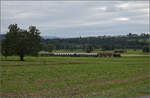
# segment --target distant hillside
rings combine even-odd
[[[82,37],[77,38],[73,38],[57,39],[52,39],[42,40],[43,45],[44,44],[45,44],[49,45],[47,44],[53,45],[53,46],[56,50],[63,49],[84,49],[82,50],[89,48],[87,47],[91,47],[95,49],[111,50],[118,49],[141,49],[145,46],[148,46],[149,45],[149,41],[150,35],[148,34],[143,34],[139,35],[135,34],[127,34],[129,35],[119,36],[107,36],[91,37],[86,37],[82,38]]]
[[[0,40],[5,39],[5,34],[0,34]]]
[[[40,36],[44,39],[61,39],[59,37],[53,36]]]

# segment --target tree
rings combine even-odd
[[[49,44],[48,47],[48,51],[51,52],[53,51],[53,45]]]
[[[94,50],[92,46],[88,46],[86,50],[87,53],[89,53],[93,51]]]
[[[114,50],[114,46],[113,45],[109,45],[105,44],[102,46],[102,50]]]
[[[40,32],[37,28],[36,30],[36,26],[30,26],[29,29],[29,37],[30,35],[29,39],[28,43],[29,41],[28,45],[30,46],[29,49],[29,54],[33,56],[37,56],[39,51],[40,51],[42,47],[41,46],[41,41]]]
[[[143,52],[150,52],[150,47],[148,46],[144,46],[143,48]]]
[[[2,45],[1,52],[3,55],[4,56],[7,58],[7,56],[11,56],[12,52],[11,54],[12,51],[10,49],[12,48],[9,48],[8,44],[7,46],[7,41],[6,40],[2,40],[2,44],[0,45]]]
[[[42,49],[43,51],[52,52],[53,50],[53,45],[49,44],[42,44]]]
[[[40,39],[41,41],[40,33],[38,29],[37,30],[35,26],[31,26],[29,27],[29,31],[21,29],[16,25],[18,24],[11,24],[8,28],[9,30],[6,35],[5,38],[2,42],[2,53],[4,56],[19,55],[20,57],[20,61],[24,61],[24,57],[25,55],[29,55],[36,56],[40,50],[41,48]]]

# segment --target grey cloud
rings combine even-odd
[[[45,35],[60,36],[65,37],[88,36],[92,36],[108,34],[122,34],[122,32],[128,33],[131,32],[139,33],[142,32],[148,32],[148,17],[149,19],[148,12],[148,5],[147,1],[137,1],[139,2],[133,1],[102,1],[84,2],[80,1],[74,2],[63,1],[59,2],[51,2],[46,1],[44,2],[37,2],[31,1],[33,2],[29,2],[21,1],[23,2],[16,1],[18,2],[12,2],[8,1],[2,3],[2,17],[1,21],[2,27],[2,32],[6,32],[8,25],[11,24],[16,23],[23,28],[28,28],[28,26],[32,25],[36,25],[40,30],[42,32],[41,35]],[[130,20],[119,21],[116,19],[128,19]]]

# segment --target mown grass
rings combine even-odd
[[[13,57],[8,57],[7,60],[0,61],[1,70],[1,86],[0,91],[3,96],[37,96],[60,97],[68,98],[72,97],[79,98],[79,97],[96,98],[126,98],[146,95],[150,94],[149,89],[149,57],[145,56],[141,56],[114,58],[106,58],[84,57],[29,57],[25,57],[25,61],[21,62],[22,61],[17,61],[19,58],[15,56]]]

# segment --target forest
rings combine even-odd
[[[73,50],[78,49],[82,49],[86,51],[88,49],[94,50],[95,49],[101,49],[105,51],[106,50],[124,49],[135,49],[133,50],[147,48],[149,47],[150,38],[149,40],[150,36],[149,34],[147,34],[143,33],[139,35],[138,34],[134,34],[130,33],[129,34],[120,36],[106,36],[90,37],[86,37],[72,38],[56,39],[43,39],[41,40],[42,46],[42,50],[48,51],[64,49]]]

